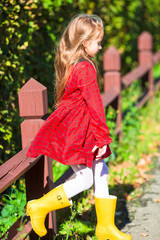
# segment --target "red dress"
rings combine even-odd
[[[80,61],[72,67],[72,70],[66,86],[65,92],[58,107],[47,119],[44,123],[31,144],[27,154],[28,157],[36,157],[39,155],[47,155],[63,164],[68,165],[83,164],[91,168],[96,155],[91,151],[96,144],[99,148],[105,145],[108,145],[105,155],[102,157],[108,157],[111,153],[110,149],[108,144],[112,142],[112,140],[109,136],[109,130],[107,126],[101,97],[97,83],[96,73],[95,69],[90,62],[84,61]]]

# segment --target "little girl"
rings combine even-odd
[[[109,196],[108,185],[108,177],[109,171],[103,159],[109,156],[111,153],[109,146],[112,140],[109,136],[109,130],[107,126],[101,96],[98,87],[98,71],[97,66],[93,59],[101,48],[101,42],[103,38],[103,26],[102,21],[98,16],[84,14],[74,17],[64,32],[60,41],[55,59],[57,104],[57,108],[45,122],[37,134],[28,151],[27,157],[36,157],[41,154],[46,155],[61,163],[71,166],[75,173],[76,177],[55,188],[41,198],[27,203],[26,210],[31,219],[31,223],[34,230],[39,236],[44,236],[47,232],[44,224],[46,215],[51,211],[71,206],[71,198],[81,192],[88,189],[93,185],[95,198],[95,203],[97,218],[96,235],[99,239],[122,240],[132,240],[131,236],[119,231],[114,224],[114,219],[116,204],[116,196]]]

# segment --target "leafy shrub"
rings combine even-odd
[[[26,198],[24,182],[21,178],[20,183],[18,189],[15,183],[9,188],[5,192],[1,197],[1,203],[0,222],[0,227],[1,231],[0,236],[2,236],[13,224],[19,217],[24,216],[25,212],[24,205],[25,207],[26,202]]]

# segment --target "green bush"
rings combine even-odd
[[[26,203],[26,198],[24,182],[23,180],[20,180],[20,183],[18,189],[17,187],[14,183],[3,195],[1,195],[0,201],[1,199],[0,206],[1,210],[0,215],[0,229],[1,229],[0,233],[0,237],[11,227],[16,220],[25,214],[25,210],[24,207]]]

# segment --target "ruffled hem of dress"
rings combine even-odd
[[[48,154],[46,153],[44,154],[43,151],[37,151],[35,154],[28,152],[26,156],[29,157],[35,158],[39,156],[39,155],[43,155],[47,156],[55,160],[56,161],[60,162],[61,164],[68,165],[86,165],[88,167],[92,167],[93,165],[93,161],[95,161],[96,154],[95,156],[93,153],[88,153],[86,156],[86,154],[82,152],[78,152],[73,155],[71,159],[67,161],[67,160],[62,161],[62,160],[59,159],[52,153],[53,154],[49,153]],[[106,152],[102,157],[102,158],[106,158],[110,156],[111,155],[111,151],[109,147],[108,147]],[[76,159],[75,156],[75,155],[77,155]],[[74,160],[75,159],[77,160]]]

